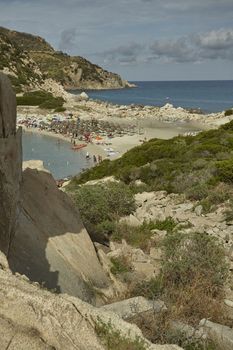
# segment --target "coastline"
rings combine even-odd
[[[89,153],[91,157],[94,155],[98,156],[99,155],[104,159],[116,159],[122,156],[126,152],[132,148],[142,144],[146,139],[147,141],[153,138],[169,139],[176,136],[189,132],[196,132],[202,130],[204,130],[204,126],[198,124],[190,123],[191,124],[171,123],[153,122],[149,119],[144,121],[144,125],[143,132],[133,135],[124,135],[120,137],[115,137],[111,139],[111,143],[109,146],[93,143],[87,143],[87,146],[81,150]],[[70,136],[57,133],[32,127],[27,127],[21,124],[24,132],[28,132],[46,136],[56,138],[69,143],[72,147],[71,139]],[[83,141],[76,140],[76,145],[83,144]],[[112,150],[112,152],[107,152],[108,148]],[[112,154],[109,156],[108,154]]]
[[[89,123],[93,119],[101,123],[108,123],[112,124],[113,130],[120,125],[125,130],[134,124],[134,132],[130,133],[124,132],[120,135],[114,135],[110,139],[106,136],[101,137],[101,141],[97,142],[98,131],[95,130],[95,135],[87,146],[80,150],[71,150],[71,152],[88,152],[92,160],[94,155],[98,158],[113,160],[119,158],[126,152],[132,148],[142,144],[142,142],[147,141],[153,138],[168,139],[182,134],[193,135],[201,131],[216,128],[220,125],[233,120],[233,115],[225,117],[224,112],[219,113],[205,114],[192,113],[180,107],[176,108],[168,103],[162,107],[129,105],[131,106],[119,105],[115,105],[111,103],[87,99],[83,100],[76,100],[74,95],[65,102],[66,112],[58,114],[65,123],[69,123],[70,120],[77,121],[77,118],[83,122]],[[17,111],[19,119],[38,121],[45,121],[48,125],[56,114],[50,111],[28,106],[18,106]],[[27,127],[19,123],[25,131],[56,138],[69,143],[73,147],[71,129],[66,136],[59,132],[49,131],[43,128],[35,127]],[[79,141],[76,136],[75,141],[76,145],[82,144],[86,141]]]

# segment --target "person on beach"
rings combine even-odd
[[[95,155],[93,155],[93,162],[96,163],[97,161],[97,159]]]
[[[86,152],[86,159],[89,160],[90,158],[89,152]]]

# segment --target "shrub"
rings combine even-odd
[[[62,108],[64,101],[65,100],[61,97],[54,97],[51,93],[44,91],[35,91],[31,92],[24,93],[24,95],[22,96],[18,96],[17,99],[17,104],[19,105],[38,106],[41,108],[47,109],[51,109]]]
[[[66,108],[64,107],[58,107],[53,111],[58,113],[61,112],[65,112],[66,110]]]
[[[179,321],[184,324],[197,326],[201,318],[208,318],[215,322],[224,322],[224,283],[226,282],[228,266],[226,265],[223,247],[219,245],[217,240],[204,234],[186,234],[173,231],[173,233],[169,233],[165,238],[163,242],[163,253],[161,273],[158,277],[150,280],[135,284],[131,290],[131,295],[142,295],[152,300],[159,298],[165,301],[167,309],[157,315],[153,311],[144,315],[136,316],[132,321],[137,324],[145,336],[154,343],[174,343],[188,350],[218,350],[217,346],[207,340],[200,339],[196,339],[174,328],[173,325]]]
[[[62,97],[56,97],[58,98],[54,98],[46,100],[38,106],[42,109],[52,109],[61,108],[63,106],[64,100]]]
[[[163,241],[162,245],[163,255],[161,263],[161,271],[158,277],[147,282],[135,284],[131,289],[132,295],[143,295],[151,299],[162,297],[171,312],[170,316],[188,323],[194,324],[204,318],[209,318],[218,322],[222,320],[223,316],[223,306],[222,302],[224,294],[224,283],[226,282],[228,271],[228,267],[225,261],[225,255],[224,250],[217,240],[205,234],[199,234],[195,233],[189,234],[174,231],[171,233],[167,234]]]
[[[148,349],[144,341],[138,337],[134,338],[136,339],[131,339],[130,337],[124,336],[120,333],[120,331],[114,329],[110,321],[106,324],[100,319],[99,319],[95,326],[95,330],[101,341],[106,348],[108,350],[144,350]]]
[[[121,256],[119,257],[111,258],[111,261],[112,265],[111,270],[112,274],[117,275],[122,273],[131,271],[132,267],[129,261],[126,256]]]
[[[131,321],[139,327],[142,331],[143,335],[153,343],[158,344],[175,344],[181,347],[185,350],[218,350],[218,346],[208,339],[200,338],[202,339],[195,338],[194,336],[185,333],[185,330],[172,327],[173,320],[169,311],[165,311],[159,314],[155,313],[148,313],[145,315],[140,315],[133,317]]]
[[[149,190],[167,190],[168,192],[183,193],[187,193],[188,197],[192,199],[202,199],[207,197],[209,191],[222,180],[222,173],[217,167],[217,163],[221,167],[219,159],[224,159],[229,162],[232,158],[233,138],[233,121],[220,127],[219,129],[202,132],[193,137],[185,137],[181,136],[168,140],[163,140],[153,139],[125,153],[121,158],[111,161],[102,162],[99,166],[86,171],[72,182],[76,184],[112,175],[120,179],[127,184],[132,184],[137,180],[141,180]],[[199,190],[199,194],[195,195]],[[202,189],[199,185],[203,186]]]
[[[164,230],[168,232],[169,233],[173,232],[177,224],[175,220],[173,218],[169,217],[164,220],[160,220],[154,221],[156,222],[151,221],[147,223],[144,223],[144,225],[149,226],[147,227],[151,229],[150,230],[156,229],[160,230]]]
[[[233,120],[228,123],[224,124],[219,128],[225,130],[233,131]]]
[[[115,230],[111,238],[114,242],[115,241],[121,242],[122,239],[125,239],[127,243],[133,246],[134,247],[140,248],[143,250],[148,250],[148,249],[150,245],[150,239],[152,235],[152,233],[150,229],[146,226],[141,225],[141,226],[136,227],[129,225],[125,223],[118,223],[116,226]]]
[[[222,287],[226,278],[227,269],[224,262],[225,256],[223,247],[220,246],[215,239],[205,234],[190,234],[188,235],[180,233],[171,233],[166,236],[163,243],[164,249],[164,261],[162,270],[163,280],[166,286],[176,286],[177,288],[181,285],[182,286],[189,285],[191,280],[197,277],[203,277],[208,279],[213,288],[210,292],[214,295],[218,294]]]
[[[146,281],[133,283],[130,287],[130,295],[131,297],[136,296],[142,296],[148,299],[152,300],[157,299],[161,297],[163,291],[163,287],[161,277],[160,275],[158,278],[151,278],[150,280]]]
[[[93,240],[104,242],[108,240],[108,236],[114,231],[115,227],[114,221],[118,219],[121,216],[129,215],[135,208],[135,202],[133,194],[128,187],[124,183],[110,182],[112,183],[93,185],[87,185],[80,187],[74,192],[72,186],[71,189],[72,195],[80,212],[83,221]]]
[[[229,116],[233,115],[233,109],[230,109],[226,110],[224,114],[226,115],[224,116]]]
[[[221,181],[233,183],[233,159],[229,159],[229,160],[220,161],[216,163],[217,169],[217,173]]]

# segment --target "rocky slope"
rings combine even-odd
[[[127,323],[122,319],[125,314],[120,317],[118,311],[120,307],[96,308],[77,298],[64,294],[56,295],[43,288],[37,283],[30,282],[28,276],[35,280],[53,282],[60,285],[62,289],[73,295],[78,295],[83,299],[90,301],[90,290],[108,285],[108,280],[97,258],[96,253],[88,235],[79,218],[79,214],[66,194],[58,190],[50,174],[26,167],[22,177],[21,146],[21,131],[16,132],[15,122],[16,118],[15,98],[8,79],[0,73],[0,187],[1,191],[0,214],[0,296],[1,300],[0,309],[0,348],[11,350],[65,349],[70,350],[134,349],[141,350],[175,350],[182,349],[175,345],[155,345],[148,341],[137,326]],[[151,308],[151,304],[142,298],[137,300],[140,304],[140,310],[145,311]],[[6,255],[14,269],[15,275],[10,271]],[[26,274],[20,275],[18,271]]]
[[[119,88],[130,87],[129,83],[121,79],[119,75],[109,72],[79,56],[72,57],[64,53],[55,51],[43,38],[29,34],[13,31],[0,27],[0,70],[6,73],[10,78],[17,92],[27,89],[40,88],[47,79],[51,79],[65,88],[96,89]]]
[[[55,295],[29,282],[25,276],[14,276],[9,269],[5,256],[0,252],[0,295],[1,299],[0,314],[0,348],[14,350],[50,350],[54,349],[61,350],[65,349],[70,350],[100,350],[109,349],[105,345],[105,340],[100,333],[100,327],[110,324],[109,333],[105,333],[108,341],[117,337],[117,341],[124,343],[132,349],[153,350],[177,350],[182,349],[175,345],[153,345],[143,337],[141,331],[135,326],[124,321],[114,313],[95,308],[79,299],[66,295]],[[142,344],[138,348],[136,344]]]

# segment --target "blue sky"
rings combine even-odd
[[[74,0],[0,0],[0,25],[8,28],[39,35],[43,37],[56,48],[73,55],[80,55],[109,70],[120,74],[128,80],[178,80],[233,79],[233,0]]]

